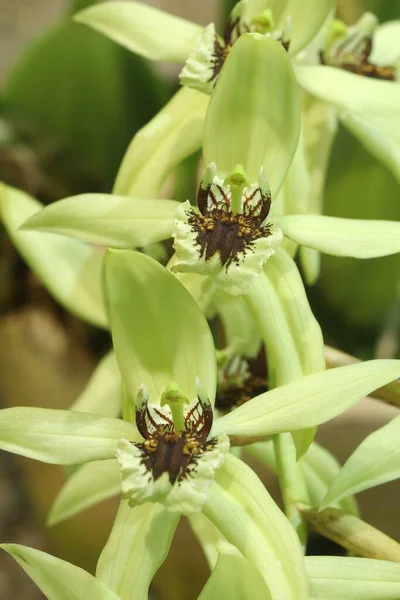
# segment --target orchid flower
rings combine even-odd
[[[237,410],[214,420],[208,406],[214,404],[216,385],[215,354],[211,334],[204,316],[191,296],[174,276],[155,261],[143,254],[122,250],[109,252],[106,263],[105,285],[115,351],[125,390],[125,403],[136,402],[136,425],[121,420],[70,411],[24,408],[0,410],[0,448],[47,462],[63,464],[82,464],[97,461],[82,468],[96,467],[97,481],[105,486],[112,481],[103,481],[112,460],[121,465],[122,487],[139,519],[147,519],[154,503],[162,503],[167,514],[175,515],[202,509],[228,540],[257,565],[274,598],[281,598],[277,589],[286,589],[287,598],[302,598],[305,584],[301,574],[301,552],[288,522],[275,506],[260,482],[246,465],[226,452],[228,435],[232,441],[243,439],[248,441],[283,431],[292,431],[314,426],[344,411],[372,389],[381,386],[400,374],[400,361],[374,361],[313,374],[252,399]],[[297,556],[297,574],[295,578],[281,570],[277,563],[285,564],[282,553]],[[286,539],[284,549],[272,541],[268,515],[281,525],[280,539]],[[195,399],[198,393],[197,407],[182,421],[181,403],[184,398]],[[265,515],[250,508],[249,499],[253,497],[258,508],[261,489],[265,504]],[[233,511],[246,524],[244,530],[232,528],[229,514]],[[218,445],[222,453],[216,462],[207,460],[207,452],[214,453]],[[175,458],[168,459],[162,444],[172,444]],[[159,407],[162,400],[172,404],[171,414]],[[256,549],[262,538],[267,563]],[[142,383],[147,386],[150,398],[155,400],[150,408]],[[158,415],[164,425],[161,429],[153,415]],[[200,501],[198,492],[201,481],[206,481],[206,486],[201,486]],[[127,516],[125,507],[121,523],[126,523]],[[132,527],[139,525],[133,514]],[[150,475],[154,484],[148,486]],[[178,473],[176,480],[170,473]],[[179,387],[170,381],[179,381]]]
[[[178,207],[175,201],[121,196],[90,194],[62,200],[33,215],[23,227],[79,237],[84,241],[116,247],[138,247],[174,236],[176,255],[172,262],[172,269],[212,275],[216,285],[234,294],[246,294],[283,237],[282,233],[296,244],[336,255],[368,258],[399,252],[399,224],[395,222],[350,220],[303,214],[282,215],[274,203],[296,151],[300,125],[300,110],[295,77],[287,54],[279,42],[259,34],[244,34],[235,42],[220,75],[218,84],[211,98],[205,124],[203,153],[206,169],[198,194],[198,212],[187,203]]]

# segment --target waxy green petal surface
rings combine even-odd
[[[105,586],[92,575],[80,568],[60,559],[38,550],[17,544],[2,544],[0,547],[12,556],[41,590],[48,600],[86,600],[90,599],[103,600],[120,600],[119,596]]]
[[[121,378],[115,356],[113,352],[109,352],[104,358],[102,358],[94,370],[87,384],[75,402],[71,405],[70,410],[81,412],[85,412],[110,417],[117,417],[121,411],[121,402],[120,398],[121,392]]]
[[[221,291],[219,291],[215,299],[215,307],[221,319],[224,329],[224,333],[226,345],[233,348],[235,353],[243,355],[247,357],[256,357],[259,351],[261,343],[261,339],[258,328],[252,313],[243,296],[233,296]]]
[[[71,411],[34,408],[16,407],[0,410],[0,449],[52,464],[59,464],[68,465],[107,459],[114,457],[117,443],[120,438],[126,438],[134,441],[141,438],[132,424],[119,420],[90,414]]]
[[[119,248],[141,247],[161,241],[171,237],[174,216],[179,203],[173,200],[153,199],[144,199],[104,194],[84,194],[63,199],[46,207],[25,222],[23,228],[60,234],[75,237],[89,243]]]
[[[155,117],[135,135],[125,154],[118,172],[113,191],[115,194],[148,198],[158,198],[164,180],[177,164],[200,148],[202,143],[203,128],[206,111],[209,101],[209,96],[188,88],[179,90]]]
[[[400,433],[400,415],[368,436],[356,449],[342,468],[328,490],[321,504],[322,508],[332,504],[344,497],[396,479],[400,477],[400,447],[399,443]]]
[[[206,320],[193,298],[176,278],[156,261],[140,253],[121,250],[109,251],[106,257],[105,282],[115,352],[123,380],[130,396],[135,398],[141,384],[145,384],[149,391],[150,402],[158,403],[161,395],[171,381],[175,381],[190,400],[196,398],[195,381],[198,376],[209,397],[210,401],[214,403],[216,380],[216,368],[214,342]]]
[[[101,275],[103,255],[101,250],[93,248],[79,241],[65,238],[59,235],[19,230],[20,226],[30,217],[41,209],[43,205],[27,194],[19,190],[2,184],[0,188],[0,216],[13,242],[25,261],[56,300],[72,313],[88,322],[101,327],[105,327],[107,322],[104,307],[101,283]]]
[[[334,9],[334,0],[307,0],[307,3],[305,4],[296,0],[288,0],[286,8],[280,18],[280,22],[283,26],[284,19],[290,15],[292,19],[292,32],[289,50],[289,54],[293,56],[301,50],[313,39],[320,29],[328,16],[330,11]]]
[[[48,518],[48,525],[54,525],[72,516],[120,493],[121,481],[119,466],[116,459],[111,459],[85,464],[75,470],[61,489],[52,506]]]
[[[343,600],[344,598],[354,600],[397,600],[400,596],[400,565],[393,562],[365,558],[322,556],[310,556],[305,558],[310,587],[310,600]]]
[[[201,26],[159,10],[140,2],[115,1],[99,3],[76,14],[74,20],[87,25],[135,53],[152,60],[172,61],[183,62],[188,56],[202,30]]]
[[[272,600],[265,582],[256,569],[250,562],[238,553],[220,552],[218,556],[217,562],[210,576],[200,594],[197,600],[214,600],[218,598],[229,598],[229,600],[241,600],[245,599],[258,600]]]
[[[304,565],[304,559],[296,532],[270,496],[256,474],[244,463],[230,453],[216,475],[216,482],[210,489],[209,497],[205,504],[203,512],[219,529],[229,542],[235,545],[242,553],[260,572],[267,584],[273,600],[299,600],[308,598],[308,589]]]
[[[281,44],[271,38],[255,34],[243,34],[234,44],[225,63],[210,101],[205,124],[203,148],[204,164],[215,162],[220,172],[226,174],[238,164],[243,166],[250,181],[257,181],[260,168],[263,165],[270,180],[273,196],[276,197],[296,150],[300,129],[300,108],[296,81],[290,61]]]
[[[400,20],[397,19],[383,23],[376,28],[373,38],[373,46],[370,58],[371,62],[380,65],[392,65],[398,62],[400,54]]]
[[[378,117],[383,115],[388,119],[398,119],[400,112],[400,86],[393,82],[364,77],[338,68],[327,66],[302,66],[296,66],[296,74],[298,82],[306,91],[324,101],[357,114],[368,115]]]
[[[129,507],[128,502],[122,499],[109,539],[100,556],[95,576],[110,589],[116,592],[122,600],[147,600],[149,586],[154,575],[167,556],[180,516],[179,514],[167,512],[160,504],[149,503],[133,508]]]
[[[229,435],[258,436],[308,428],[321,424],[342,413],[371,392],[400,376],[400,360],[373,360],[309,375],[296,381],[260,395],[216,421],[213,428],[214,435],[224,432]]]
[[[385,221],[337,218],[318,215],[289,215],[280,220],[281,227],[286,235],[295,242],[321,251],[328,254],[358,258],[371,258],[390,255],[400,252],[400,223],[393,221]]]

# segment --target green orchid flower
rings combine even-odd
[[[306,7],[300,7],[296,1],[290,0],[242,0],[236,4],[229,17],[222,38],[217,34],[213,23],[204,28],[198,25],[138,2],[105,2],[98,6],[90,7],[75,15],[75,20],[85,24],[105,35],[134,52],[152,60],[187,62],[181,74],[181,83],[210,94],[217,77],[230,50],[241,34],[252,32],[271,36],[280,41],[294,55],[304,48],[314,37],[321,27],[333,7],[333,1],[329,0],[318,1],[309,0]]]
[[[137,247],[175,236],[176,256],[173,260],[173,269],[212,274],[215,284],[233,293],[247,293],[280,239],[279,227],[287,238],[298,244],[312,249],[343,256],[367,258],[399,252],[399,227],[398,223],[339,219],[305,214],[281,215],[274,203],[296,151],[300,125],[300,110],[295,77],[286,52],[277,41],[259,34],[243,34],[233,46],[210,102],[205,123],[203,156],[206,165],[211,165],[205,172],[199,191],[199,214],[187,204],[180,206],[170,200],[155,200],[107,195],[87,195],[63,200],[46,208],[27,222],[25,227],[80,237],[84,241],[116,247]],[[272,199],[271,211],[276,222],[268,226],[270,195]],[[266,79],[274,90],[274,95],[264,83]]]
[[[314,48],[304,57],[304,62],[308,61],[315,64],[299,64],[296,68],[296,76],[301,87],[314,97],[330,105],[335,109],[336,117],[366,148],[377,160],[382,162],[400,182],[399,131],[397,125],[399,120],[400,88],[398,81],[400,49],[399,40],[399,21],[389,22],[379,26],[376,17],[370,13],[365,13],[355,25],[348,27],[342,22],[335,20],[328,23],[325,33],[325,39],[320,40],[319,55],[313,54]]]

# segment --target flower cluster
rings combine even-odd
[[[400,95],[396,58],[385,46],[385,30],[394,38],[390,24],[378,27],[376,17],[368,13],[351,27],[334,18],[332,0],[242,0],[233,8],[221,37],[212,23],[204,28],[136,2],[103,2],[83,10],[74,18],[149,59],[185,62],[179,78],[183,87],[134,138],[120,166],[113,193],[74,195],[45,206],[22,191],[3,185],[0,191],[1,217],[13,243],[47,289],[65,307],[85,321],[110,330],[113,347],[97,367],[88,386],[70,410],[17,407],[0,410],[0,448],[47,463],[75,466],[52,507],[50,522],[59,522],[103,499],[121,494],[120,508],[94,576],[39,551],[11,544],[2,544],[52,600],[84,597],[108,600],[147,598],[151,580],[166,556],[181,515],[187,515],[209,562],[212,573],[199,598],[205,600],[233,593],[240,599],[305,600],[309,598],[346,598],[348,579],[353,598],[369,597],[364,585],[366,569],[378,596],[388,581],[400,598],[399,551],[392,539],[384,551],[383,535],[359,518],[354,493],[398,477],[397,448],[400,416],[365,440],[341,469],[335,458],[313,440],[318,426],[347,411],[367,394],[387,395],[399,406],[400,361],[392,358],[326,366],[323,333],[313,313],[296,260],[297,252],[308,283],[318,280],[320,253],[358,259],[377,258],[400,253],[400,225],[397,221],[351,218],[324,216],[322,203],[332,144],[339,119],[400,182]],[[163,197],[165,179],[183,160],[201,148],[203,154],[195,189],[184,202]],[[309,524],[362,558],[305,557]],[[284,502],[281,511],[247,461],[249,454],[277,472]],[[155,244],[164,244],[165,264],[151,258]],[[107,407],[100,392],[107,389]]]

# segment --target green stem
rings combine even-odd
[[[305,482],[303,473],[300,465],[296,458],[296,448],[290,433],[283,433],[278,435],[273,436],[273,441],[279,481],[286,515],[292,524],[298,535],[304,551],[306,550],[308,529],[306,520],[300,512],[298,508],[299,503],[308,505],[310,503],[308,491]]]

